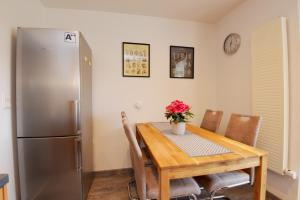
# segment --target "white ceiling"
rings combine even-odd
[[[131,14],[150,16],[172,18],[176,19],[189,20],[210,23],[214,23],[221,19],[225,15],[245,0],[41,0],[46,7],[58,8],[73,9],[90,10],[112,12]]]

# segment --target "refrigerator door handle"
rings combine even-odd
[[[75,134],[79,134],[80,130],[80,113],[79,106],[79,102],[78,100],[74,100],[73,102],[73,106],[74,120],[74,132]]]
[[[79,173],[81,170],[81,165],[82,161],[81,154],[81,138],[77,137],[79,138],[75,138],[74,140],[75,146],[75,168]]]

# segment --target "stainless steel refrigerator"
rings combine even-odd
[[[80,32],[76,31],[49,29],[25,28],[18,28],[17,35],[17,60],[16,79],[17,135],[18,160],[21,200],[79,200],[86,199],[92,180],[93,161],[92,138],[92,75],[91,50]]]

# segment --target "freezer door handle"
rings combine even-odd
[[[74,139],[75,147],[75,168],[79,173],[81,170],[81,165],[82,161],[81,152],[81,138],[76,138]]]
[[[74,120],[74,133],[77,134],[78,134],[78,133],[80,129],[80,113],[79,102],[78,100],[74,100],[73,102],[73,106]]]

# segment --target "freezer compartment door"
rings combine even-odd
[[[18,148],[19,168],[21,195],[21,199],[24,200],[72,200],[82,200],[81,167],[81,150],[80,137],[57,137],[55,138],[22,138],[18,139]]]
[[[79,99],[79,87],[80,83],[79,74],[79,57],[78,42],[79,36],[78,32],[73,32],[74,42],[68,42],[63,39],[68,32],[50,29],[40,29],[22,28],[18,29],[17,48],[17,127],[17,131],[18,137],[41,137],[68,136],[76,134],[79,127],[78,121],[79,109],[78,103]]]

